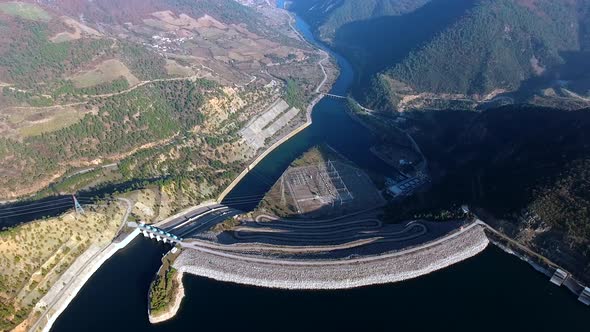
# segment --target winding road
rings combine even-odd
[[[278,245],[297,244],[301,245],[322,244],[339,244],[353,241],[373,239],[377,242],[397,242],[409,240],[422,236],[428,232],[427,228],[424,224],[417,221],[408,222],[405,226],[401,227],[397,225],[385,225],[379,220],[375,218],[365,218],[357,219],[353,216],[347,216],[322,220],[296,220],[282,219],[267,215],[259,215],[251,224],[238,227],[233,232],[235,238],[240,240],[257,241],[268,244]]]
[[[207,246],[203,246],[196,242],[189,246],[192,249],[197,250],[214,255],[244,261],[274,265],[309,266],[320,266],[349,265],[359,263],[377,261],[405,255],[414,252],[435,246],[461,235],[475,227],[483,227],[480,223],[475,222],[471,224],[447,235],[439,238],[433,241],[427,242],[417,246],[403,250],[384,254],[360,257],[353,257],[345,259],[302,259],[298,260],[273,257],[266,258],[266,257],[242,255],[219,250],[218,248],[211,248]],[[184,245],[188,248],[188,243]]]

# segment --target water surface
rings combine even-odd
[[[220,282],[189,275],[184,276],[186,296],[176,318],[157,325],[150,325],[147,315],[147,293],[151,279],[159,266],[159,257],[167,248],[148,239],[138,238],[125,250],[111,258],[88,282],[53,327],[53,332],[154,331],[160,332],[177,331],[347,331],[355,329],[359,331],[502,331],[586,331],[588,310],[566,290],[550,284],[545,276],[535,271],[517,258],[506,254],[492,246],[476,257],[426,276],[398,283],[335,291],[287,291],[252,287]]]

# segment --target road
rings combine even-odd
[[[274,257],[248,256],[219,250],[203,246],[198,243],[195,243],[189,248],[214,255],[237,260],[242,261],[272,265],[303,266],[321,266],[348,265],[382,260],[405,255],[432,247],[461,235],[475,227],[482,227],[481,223],[473,223],[447,235],[432,241],[407,249],[385,254],[360,257],[355,257],[347,259],[303,259],[297,260]]]
[[[319,53],[323,55],[323,56],[317,63],[321,70],[324,76],[322,80],[315,89],[315,93],[320,93],[320,89],[324,86],[328,78],[327,73],[324,66],[324,62],[328,60],[330,56],[325,50],[319,49],[314,45],[307,40],[292,24],[295,19],[287,10],[283,8],[284,11],[288,18],[288,22],[289,26],[293,32],[297,35],[299,39],[308,45],[313,49],[318,49]]]
[[[141,81],[137,84],[125,90],[120,91],[111,93],[104,94],[90,95],[84,95],[81,97],[88,98],[105,98],[123,94],[128,93],[138,88],[148,84],[159,82],[181,81],[188,80],[194,80],[202,77],[198,75],[191,75],[193,76],[182,77],[166,78],[149,80]],[[62,108],[67,107],[77,106],[86,104],[90,101],[88,100],[84,101],[65,104],[57,104],[49,106],[14,106],[6,108],[8,109],[35,109],[39,110],[46,109],[50,109],[58,107]]]
[[[211,204],[213,205],[204,206],[187,212],[169,220],[162,224],[158,224],[158,227],[169,233],[173,234],[182,238],[189,237],[198,233],[204,231],[225,220],[243,212],[220,204]]]
[[[70,178],[74,176],[90,172],[100,168],[113,168],[117,166],[117,163],[110,163],[110,164],[93,167],[88,168],[77,171],[63,178],[63,180]]]

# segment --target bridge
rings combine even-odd
[[[328,97],[330,98],[343,100],[346,99],[353,101],[356,105],[356,106],[369,113],[374,113],[375,111],[371,109],[365,107],[355,100],[346,96],[339,95],[327,93],[322,93],[320,95],[325,96],[323,97]]]
[[[345,96],[333,94],[327,93],[322,93],[321,95],[325,97],[328,97],[338,99],[347,99],[347,97]]]
[[[182,213],[170,219],[159,222],[153,225],[148,225],[143,222],[132,226],[139,228],[144,237],[148,237],[166,243],[176,243],[183,244],[185,239],[196,236],[200,233],[209,229],[216,224],[243,212],[221,204],[210,204]]]

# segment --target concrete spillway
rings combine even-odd
[[[179,243],[183,240],[177,236],[167,232],[159,228],[142,223],[137,226],[140,231],[144,237],[148,237],[153,240],[154,238],[158,241],[162,241],[165,243]]]

